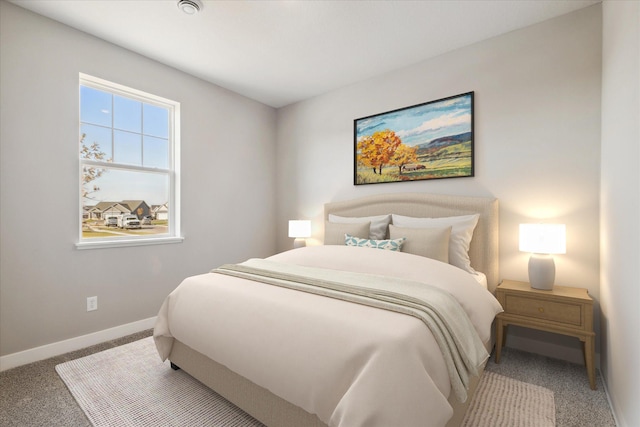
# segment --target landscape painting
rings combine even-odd
[[[354,120],[354,185],[461,177],[469,177],[474,175],[473,134],[473,91],[458,95]]]

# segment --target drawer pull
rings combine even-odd
[[[538,310],[541,314],[542,313],[544,312],[544,308],[543,307],[539,307]]]

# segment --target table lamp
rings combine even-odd
[[[529,281],[532,288],[543,290],[552,290],[555,278],[555,265],[552,254],[562,254],[566,253],[566,226],[563,224],[520,224],[519,243],[519,250],[525,252],[530,252],[531,256],[529,260],[528,267]]]
[[[288,236],[294,238],[294,248],[297,248],[306,246],[306,241],[305,239],[311,236],[311,221],[307,220],[289,220]]]

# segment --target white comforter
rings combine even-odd
[[[330,426],[443,426],[452,415],[452,408],[447,401],[451,388],[445,363],[433,336],[421,321],[411,316],[242,279],[209,273],[188,278],[166,299],[159,313],[154,335],[160,356],[165,359],[169,356],[174,337],[194,349],[288,401],[314,414]],[[300,265],[391,276],[422,282],[447,290],[459,301],[483,343],[490,340],[492,320],[501,309],[495,298],[466,272],[447,264],[409,254],[365,248],[340,246],[315,246],[288,251],[268,258],[275,261]]]

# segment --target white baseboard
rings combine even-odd
[[[77,350],[139,332],[144,330],[153,328],[157,317],[152,317],[89,334],[19,352],[0,357],[0,372],[6,370],[23,365],[63,354],[68,352]]]
[[[626,427],[626,424],[621,423],[616,413],[616,407],[614,406],[609,393],[607,385],[607,382],[603,374],[602,377],[602,381],[605,394],[607,398],[608,403],[611,410],[615,425],[619,427]]]

